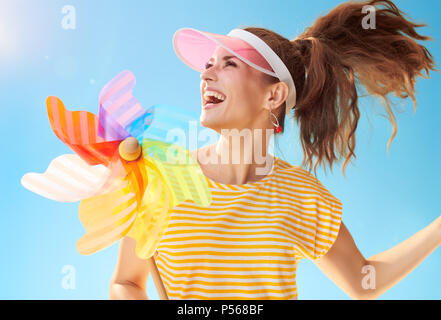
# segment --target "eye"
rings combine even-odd
[[[226,62],[226,65],[230,65],[235,66],[237,65],[233,62],[229,60],[229,61]],[[213,65],[210,63],[206,63],[205,65],[205,69],[207,69],[211,67]]]

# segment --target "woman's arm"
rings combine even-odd
[[[335,242],[329,251],[321,258],[315,262],[316,266],[353,299],[375,299],[394,286],[414,269],[441,244],[441,217],[438,217],[435,221],[409,238],[390,249],[366,259],[362,255],[359,251],[351,235],[342,221],[339,233]]]
[[[145,260],[138,258],[135,251],[137,241],[129,237],[125,237],[120,241],[119,254],[115,271],[111,280],[110,287],[110,299],[112,300],[116,299],[127,300],[131,299],[140,300],[148,300],[146,292],[146,286],[149,273],[149,270],[147,266],[147,260]]]
[[[110,288],[110,299],[113,300],[148,300],[145,290],[135,284],[128,282],[124,283],[112,282]]]

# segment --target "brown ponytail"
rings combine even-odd
[[[355,154],[355,133],[360,115],[358,107],[358,84],[363,85],[369,94],[381,98],[392,125],[393,132],[387,146],[388,151],[397,130],[396,120],[387,95],[393,92],[397,97],[404,98],[411,97],[416,111],[415,87],[416,77],[429,78],[429,69],[436,72],[434,61],[427,48],[419,44],[415,40],[431,40],[432,38],[418,34],[415,29],[426,24],[417,24],[405,19],[405,15],[391,0],[373,0],[371,1],[348,1],[338,6],[324,16],[320,17],[301,34],[291,41],[268,29],[255,27],[248,27],[244,29],[257,35],[271,47],[287,66],[293,77],[297,91],[297,102],[294,112],[294,118],[299,125],[301,143],[304,154],[302,166],[308,165],[311,172],[312,158],[316,157],[314,171],[327,160],[332,171],[333,162],[345,157],[342,170],[344,175],[347,164]],[[364,28],[367,13],[363,11],[363,6],[375,6],[375,29]],[[283,127],[285,105],[279,111],[279,122]],[[275,83],[280,80],[262,73],[265,79]],[[426,76],[422,75],[422,70],[426,71]]]

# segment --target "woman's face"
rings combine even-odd
[[[268,94],[268,85],[265,85],[262,77],[263,73],[245,63],[220,46],[218,46],[210,60],[207,63],[205,71],[201,73],[201,85],[200,83],[202,108],[200,119],[201,125],[205,127],[210,128],[220,133],[222,129],[238,129],[239,131],[245,128],[253,129],[266,127],[266,122],[269,118],[269,110],[265,108],[265,99]],[[221,93],[226,97],[223,102],[215,106],[206,105],[204,94],[207,91],[217,91]]]

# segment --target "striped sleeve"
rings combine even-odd
[[[297,200],[297,204],[300,203],[300,208],[297,229],[301,231],[296,233],[294,250],[296,253],[296,260],[300,260],[303,258],[313,261],[318,260],[327,253],[334,243],[337,238],[339,232],[342,219],[342,204],[340,200],[334,196],[324,187],[320,181],[307,171],[303,171],[303,175],[300,200]]]

